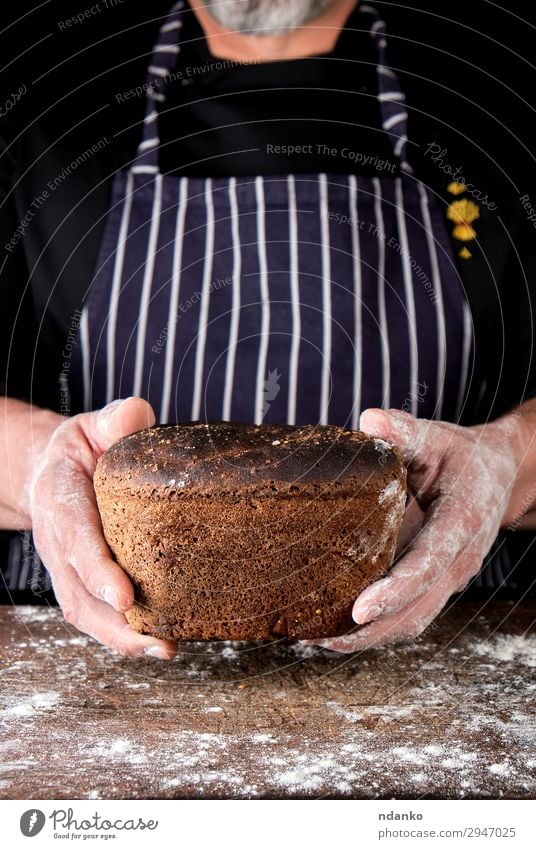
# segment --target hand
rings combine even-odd
[[[127,622],[123,614],[134,602],[133,587],[127,575],[113,559],[103,535],[93,487],[93,475],[98,457],[119,439],[155,423],[154,412],[148,403],[138,397],[114,402],[99,411],[78,415],[67,419],[54,430],[33,473],[29,490],[30,515],[36,548],[51,576],[55,593],[67,622],[123,655],[137,656],[145,654],[163,659],[171,659],[177,650],[173,643],[138,634]]]
[[[506,419],[480,426],[468,428],[449,423],[415,419],[407,413],[395,410],[383,411],[370,409],[362,414],[360,426],[366,433],[391,441],[399,447],[408,466],[408,486],[418,505],[412,502],[401,536],[404,546],[399,560],[386,576],[365,589],[355,601],[352,614],[355,623],[366,626],[352,634],[338,638],[308,642],[341,652],[353,652],[373,646],[413,639],[422,633],[443,608],[452,594],[460,592],[479,571],[483,561],[498,533],[509,503],[517,472],[515,434]],[[419,531],[408,544],[408,524]]]

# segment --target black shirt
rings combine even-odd
[[[13,103],[2,112],[0,170],[1,213],[0,320],[0,377],[5,393],[59,410],[62,347],[91,280],[115,171],[130,165],[139,140],[144,110],[143,86],[153,43],[170,3],[157,0],[148,7],[123,0],[85,16],[86,5],[52,1],[9,28],[3,56],[13,60],[4,79],[1,103]],[[535,225],[530,219],[536,200],[533,160],[527,136],[535,78],[522,45],[523,26],[513,12],[481,1],[461,10],[448,4],[417,3],[414,9],[376,3],[387,24],[390,58],[407,96],[409,115],[409,156],[417,176],[433,188],[445,210],[453,198],[446,190],[453,171],[469,182],[479,207],[478,242],[471,245],[472,259],[458,261],[472,311],[486,379],[473,388],[473,402],[465,422],[486,419],[536,394],[536,374],[532,349],[536,266]],[[378,162],[391,162],[392,155],[381,125],[376,96],[376,51],[359,12],[353,12],[332,54],[296,61],[237,66],[211,57],[192,11],[185,11],[179,74],[167,86],[160,128],[162,171],[178,174],[214,175],[307,172],[378,174]],[[323,147],[356,152],[360,158],[318,152]],[[288,146],[303,150],[288,156]]]

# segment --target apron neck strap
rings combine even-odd
[[[402,90],[397,76],[388,64],[387,53],[386,25],[376,8],[368,4],[359,4],[358,9],[372,17],[369,33],[378,51],[377,77],[378,81],[378,98],[383,129],[389,137],[395,157],[399,163],[400,169],[408,173],[413,173],[406,159],[407,139],[407,125],[408,117],[405,94]]]
[[[158,104],[165,102],[164,85],[174,71],[181,48],[180,41],[184,0],[180,0],[174,4],[159,31],[148,69],[146,83],[146,105],[142,136],[131,171],[135,173],[159,173]],[[386,26],[378,11],[370,4],[358,4],[357,10],[371,17],[369,33],[374,42],[378,52],[377,76],[378,80],[378,98],[383,130],[388,136],[401,170],[411,174],[412,170],[406,160],[407,134],[407,115],[405,96],[400,86],[398,78],[387,62],[387,42],[385,34]]]
[[[184,1],[180,0],[174,4],[161,27],[152,53],[151,61],[148,67],[145,86],[146,92],[145,113],[142,136],[131,172],[136,173],[159,173],[158,149],[160,144],[158,132],[158,104],[165,102],[166,98],[163,92],[164,84],[174,70],[180,50],[180,33],[183,25],[182,14],[184,7]]]

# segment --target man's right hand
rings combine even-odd
[[[98,458],[117,440],[156,423],[154,413],[150,405],[140,397],[113,402],[99,411],[82,414],[66,419],[54,429],[31,475],[28,502],[30,518],[36,549],[51,576],[56,597],[67,622],[119,653],[131,656],[147,655],[170,660],[177,651],[174,643],[139,634],[126,621],[124,614],[134,602],[133,587],[127,575],[113,559],[104,538],[93,486],[93,476]]]

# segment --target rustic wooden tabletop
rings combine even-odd
[[[536,603],[455,604],[422,638],[412,644],[374,650],[351,657],[296,644],[185,643],[177,660],[169,664],[120,658],[64,624],[58,610],[36,607],[0,608],[0,644],[2,655],[0,710],[0,793],[3,798],[174,798],[185,797],[522,798],[536,796],[535,703],[536,687]]]

